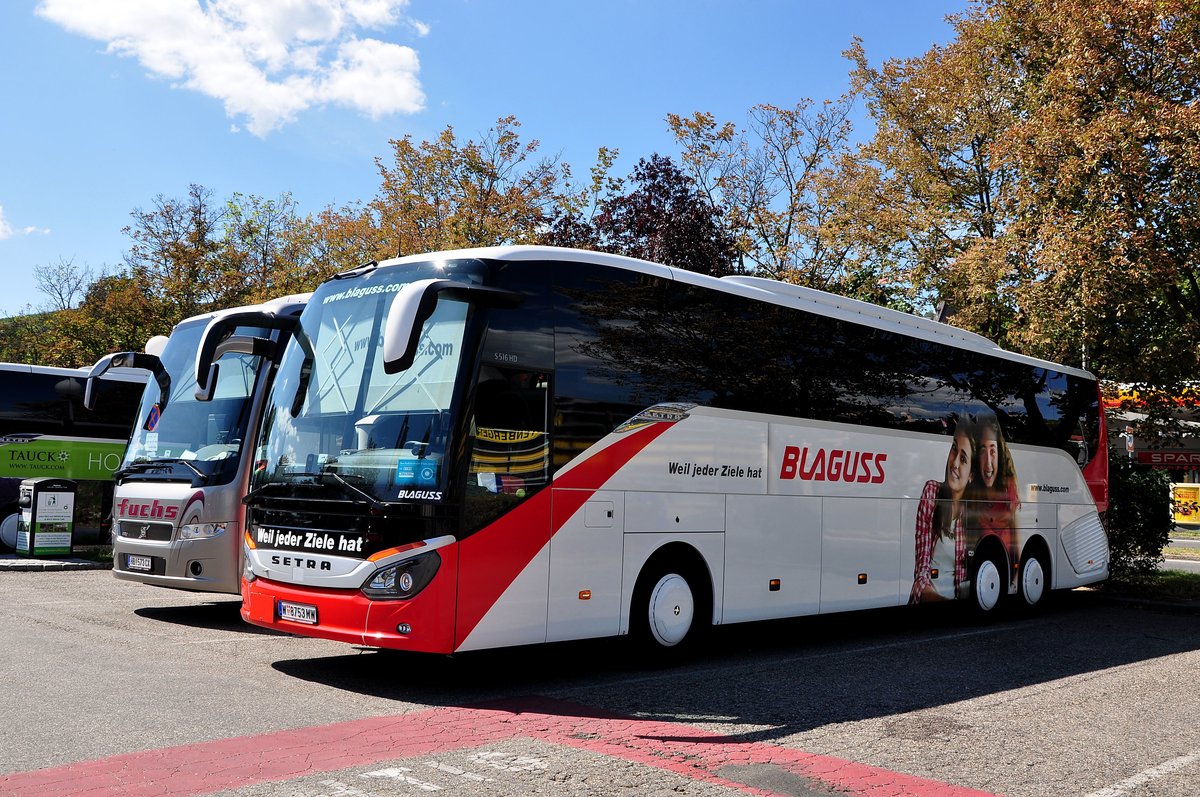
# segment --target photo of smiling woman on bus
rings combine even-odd
[[[962,417],[957,420],[946,462],[944,481],[930,480],[926,482],[918,507],[915,534],[915,557],[914,580],[909,599],[910,604],[955,598],[966,583],[965,565],[967,489],[976,478],[977,454],[979,447],[979,428],[972,420]]]
[[[1010,451],[1004,438],[997,418],[991,414],[978,419],[979,437],[977,479],[967,491],[971,513],[969,525],[972,537],[977,542],[989,536],[997,536],[1007,553],[1011,573],[1016,579],[1011,567],[1016,555],[1014,535],[1016,526],[1016,513],[1019,506],[1015,469]]]

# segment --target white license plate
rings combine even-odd
[[[317,622],[317,607],[311,605],[295,603],[287,601],[279,601],[277,611],[280,618],[296,622],[315,625]]]
[[[152,560],[150,556],[132,555],[128,555],[126,562],[127,569],[133,571],[143,571],[148,572],[152,570]]]

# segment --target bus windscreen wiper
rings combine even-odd
[[[175,463],[185,466],[193,472],[197,478],[204,482],[208,481],[209,476],[188,461],[186,460],[180,459],[178,460],[174,460]]]
[[[330,482],[341,488],[343,493],[354,502],[363,504],[378,510],[384,509],[388,505],[355,485],[344,476],[330,471],[323,471],[319,473],[302,473],[293,475],[313,479],[311,482],[284,482],[274,481],[268,482],[248,492],[242,500],[243,504],[251,505],[255,497],[273,489],[281,490],[286,492],[306,487],[310,489],[322,486],[330,486]]]
[[[143,474],[154,471],[173,471],[176,465],[181,465],[190,470],[192,475],[186,477],[187,482],[198,479],[201,483],[205,483],[210,479],[208,475],[186,460],[178,459],[158,459],[131,463],[114,472],[114,478],[118,480],[133,474]],[[169,480],[178,480],[178,478],[172,478]],[[172,476],[168,472],[166,476]]]
[[[381,501],[374,496],[357,486],[343,476],[331,470],[325,470],[316,475],[320,483],[325,483],[321,477],[330,477],[348,493],[357,496],[357,501],[365,504],[374,509],[381,510],[387,507],[385,502]]]
[[[280,490],[290,490],[294,485],[282,482],[269,481],[249,491],[240,499],[243,505],[252,505],[255,498],[260,495],[273,489]]]

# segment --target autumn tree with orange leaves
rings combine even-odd
[[[519,122],[511,116],[502,118],[478,139],[461,140],[449,126],[436,139],[417,142],[410,136],[391,140],[391,157],[375,159],[381,182],[373,199],[322,211],[313,219],[314,260],[349,269],[364,262],[429,251],[505,244],[534,243],[555,203],[563,171],[556,159],[539,156],[539,141],[522,141]]]
[[[988,8],[987,25],[1009,42],[1004,55],[1022,77],[1018,99],[1024,113],[997,148],[998,157],[1019,175],[1015,197],[1020,236],[1028,242],[1020,299],[1023,319],[1018,340],[1027,350],[1047,356],[1081,358],[1110,378],[1172,388],[1197,377],[1200,330],[1200,71],[1196,42],[1200,40],[1200,6],[1188,0],[1096,0],[1047,3],[1007,0]]]
[[[986,0],[953,20],[956,39],[921,56],[870,66],[864,46],[856,41],[849,50],[856,90],[865,98],[878,130],[854,160],[855,174],[877,174],[851,226],[876,236],[895,264],[892,277],[929,302],[948,301],[956,324],[980,331],[1018,350],[1091,368],[1105,377],[1179,392],[1200,370],[1196,342],[1200,337],[1200,73],[1195,44],[1200,38],[1200,8],[1185,0]]]

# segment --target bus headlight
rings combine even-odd
[[[242,553],[242,579],[248,583],[253,582],[256,578],[251,559],[251,552],[256,546],[248,530],[244,535]]]
[[[441,559],[435,550],[384,568],[374,573],[361,589],[364,595],[374,600],[395,600],[412,598],[431,582],[440,567]]]
[[[236,525],[228,522],[215,523],[187,524],[180,527],[180,539],[184,540],[207,539],[223,535],[229,529]]]

